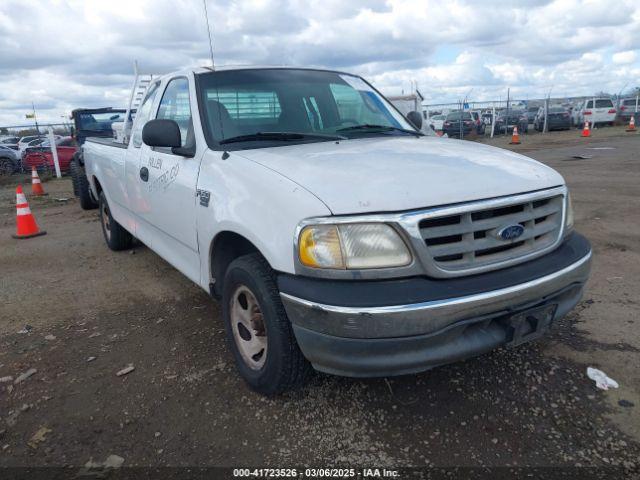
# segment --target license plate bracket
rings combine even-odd
[[[518,312],[507,319],[507,325],[509,332],[509,340],[506,345],[512,347],[537,339],[544,335],[550,329],[557,307],[556,303],[533,308]]]

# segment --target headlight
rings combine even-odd
[[[573,229],[574,223],[574,213],[572,203],[571,196],[568,192],[566,201],[567,203],[566,208],[565,231],[568,232]]]
[[[305,227],[300,233],[299,242],[299,259],[303,265],[314,268],[353,269],[386,268],[404,266],[411,263],[412,257],[404,242],[393,228],[385,224],[343,224],[339,225],[313,225]]]

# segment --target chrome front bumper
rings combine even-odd
[[[385,338],[427,334],[441,330],[461,320],[480,317],[489,314],[512,311],[517,307],[536,303],[555,293],[560,291],[573,284],[584,285],[589,275],[592,254],[590,252],[578,261],[554,273],[527,282],[501,289],[466,296],[413,304],[376,307],[347,307],[322,304],[295,297],[285,293],[280,294],[289,318],[294,325],[307,329],[333,336],[352,338]]]
[[[417,289],[406,281],[394,284],[370,282],[358,286],[351,283],[333,283],[328,286],[298,279],[298,291],[312,298],[334,298],[343,305],[331,305],[321,301],[311,301],[282,291],[281,297],[299,346],[316,370],[338,375],[360,377],[388,376],[413,373],[481,354],[501,346],[514,346],[541,336],[552,326],[553,322],[567,314],[581,299],[590,270],[592,253],[588,241],[576,233],[561,248],[546,257],[506,270],[464,279],[444,280],[418,280]],[[400,298],[416,298],[416,290],[427,301],[399,304]],[[282,280],[281,286],[296,289],[295,281]],[[367,301],[376,306],[342,306],[352,304],[365,305]],[[542,321],[536,312],[548,312]],[[446,293],[458,291],[458,296]]]

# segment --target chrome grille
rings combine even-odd
[[[419,223],[419,230],[430,255],[437,267],[446,271],[453,271],[474,268],[515,259],[549,247],[557,241],[562,229],[563,195],[557,195],[543,198],[490,208],[476,209],[471,205],[469,210],[451,215],[423,219]],[[513,240],[503,240],[497,234],[503,227],[520,224],[524,229],[523,234]]]

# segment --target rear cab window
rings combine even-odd
[[[216,138],[224,138],[242,134],[255,129],[263,131],[271,131],[276,129],[282,112],[282,108],[279,97],[276,91],[267,89],[259,85],[241,85],[237,86],[223,86],[206,91],[206,106],[212,113],[209,117],[211,130]]]

